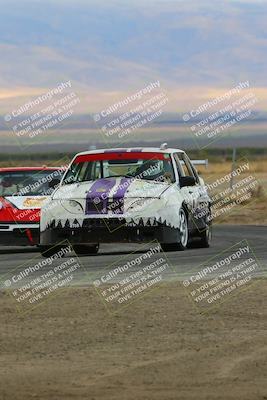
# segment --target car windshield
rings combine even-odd
[[[132,152],[111,152],[109,153],[105,153],[81,155],[76,157],[65,176],[63,182],[65,184],[89,181],[93,181],[100,178],[125,177],[148,180],[154,181],[173,182],[175,181],[174,173],[171,159],[169,154],[165,153],[150,153],[140,152],[136,153]]]
[[[61,179],[62,174],[60,170],[36,170],[20,171],[16,171],[0,172],[0,196],[11,196],[50,195],[54,189],[51,185],[52,181],[56,180],[55,182]]]

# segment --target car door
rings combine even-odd
[[[179,180],[182,177],[190,177],[195,179],[195,184],[192,186],[186,186],[180,187],[181,192],[185,200],[188,212],[189,218],[189,225],[190,229],[196,229],[200,230],[205,228],[206,224],[206,219],[209,213],[209,205],[208,198],[205,187],[201,185],[199,177],[194,167],[186,153],[175,153],[175,159],[179,175]]]

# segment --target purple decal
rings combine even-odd
[[[112,213],[115,214],[123,214],[124,210],[124,198],[127,191],[132,181],[132,179],[130,178],[122,178],[120,182],[119,186],[116,192],[113,197],[113,203],[111,208],[112,208]]]
[[[92,186],[88,192],[86,198],[86,206],[85,213],[86,215],[91,214],[108,214],[108,197],[111,190],[116,184],[116,179],[110,178],[101,178],[96,181]]]

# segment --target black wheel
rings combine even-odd
[[[208,225],[205,230],[201,232],[200,237],[199,246],[197,247],[206,248],[210,247],[210,244],[212,236],[212,229],[211,225]]]
[[[98,253],[99,249],[99,244],[94,244],[96,245],[74,245],[73,247],[75,252],[79,255],[93,255]]]
[[[167,252],[172,251],[184,251],[187,247],[189,240],[188,220],[187,217],[185,210],[182,208],[180,211],[180,224],[179,228],[180,236],[180,241],[177,243],[163,243],[161,244],[162,250]]]
[[[42,256],[46,258],[52,257],[53,256],[59,252],[63,249],[67,247],[68,246],[52,246],[54,247],[48,246],[39,246],[40,251]]]

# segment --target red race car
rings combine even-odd
[[[63,172],[62,168],[56,167],[47,167],[20,167],[0,168],[0,245],[17,245],[21,246],[36,245],[39,243],[39,232],[40,210],[43,204],[49,197],[55,188],[60,182]]]

